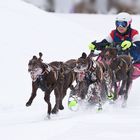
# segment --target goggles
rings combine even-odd
[[[123,28],[127,27],[127,22],[125,21],[116,21],[116,27],[125,27]]]

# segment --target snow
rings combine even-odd
[[[31,5],[18,0],[6,0],[4,1],[0,1],[0,49],[1,47],[0,56],[0,65],[1,63],[0,71],[1,75],[0,80],[1,89],[0,96],[0,139],[5,140],[30,140],[28,139],[37,140],[78,140],[94,140],[92,139],[101,140],[112,140],[125,139],[130,140],[134,139],[137,140],[140,136],[140,101],[139,86],[140,78],[134,81],[131,92],[129,96],[127,108],[120,108],[119,104],[115,105],[111,105],[105,104],[102,112],[96,112],[95,108],[83,108],[77,112],[73,112],[68,109],[67,104],[68,95],[64,100],[65,109],[56,115],[52,115],[50,120],[46,119],[47,106],[43,99],[43,94],[41,90],[38,91],[38,94],[31,107],[27,108],[25,104],[30,96],[31,90],[31,79],[26,67],[30,58],[31,59],[33,55],[38,55],[38,52],[42,51],[44,61],[48,63],[55,60],[65,61],[72,58],[78,58],[84,50],[87,54],[89,51],[87,45],[94,40],[99,40],[105,37],[114,27],[114,23],[113,21],[115,17],[112,15],[102,15],[70,14],[57,14],[47,13]],[[140,30],[139,16],[133,16],[133,22],[132,26]],[[51,98],[54,99],[52,94]]]

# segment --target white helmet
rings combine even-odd
[[[116,17],[116,20],[114,21],[123,21],[127,22],[127,27],[132,23],[132,19],[130,15],[131,14],[129,14],[125,12],[123,12],[119,13]]]

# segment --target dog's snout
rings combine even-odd
[[[78,68],[76,69],[80,69],[80,65],[75,66]]]
[[[34,71],[30,71],[30,74],[33,75],[34,75],[35,72]]]
[[[32,70],[28,68],[28,72],[30,72]]]

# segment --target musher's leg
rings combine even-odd
[[[134,70],[132,76],[133,81],[134,80],[140,76],[140,63],[135,63],[134,65],[133,63]]]

